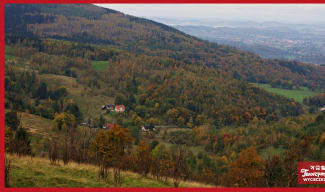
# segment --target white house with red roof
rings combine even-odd
[[[106,129],[111,129],[116,125],[112,123],[111,123],[107,123],[101,128]]]
[[[126,111],[125,110],[125,106],[123,105],[116,105],[115,108],[115,112],[119,112],[118,113]]]

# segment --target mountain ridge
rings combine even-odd
[[[52,38],[70,40],[80,42],[110,45],[122,49],[139,54],[143,53],[148,55],[168,57],[183,61],[189,64],[202,64],[232,73],[238,73],[243,80],[255,83],[269,83],[279,79],[297,86],[305,86],[310,88],[316,85],[320,90],[325,82],[325,67],[315,66],[309,66],[299,62],[280,60],[263,59],[256,55],[226,46],[208,42],[186,34],[166,25],[145,19],[127,15],[104,8],[97,7],[94,5],[82,5],[82,8],[71,6],[75,9],[91,9],[100,10],[96,19],[91,19],[87,18],[88,12],[79,17],[70,13],[65,13],[66,6],[61,9],[59,5],[54,8],[48,5],[42,5],[45,11],[54,9],[53,14],[45,14],[40,11],[32,21],[36,18],[41,22],[35,23],[27,23],[31,10],[20,11],[16,16],[11,16],[15,9],[21,10],[24,5],[5,5],[13,10],[6,12],[6,28],[8,32],[7,37],[11,35],[17,35],[13,29],[19,29],[23,28],[27,34],[45,38]],[[10,22],[16,18],[26,18],[24,23],[20,25]],[[297,71],[305,71],[303,74]]]

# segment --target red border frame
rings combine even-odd
[[[215,191],[245,191],[247,192],[264,191],[276,192],[281,191],[295,191],[302,192],[307,191],[320,192],[324,192],[325,188],[5,188],[4,185],[4,124],[4,60],[5,62],[4,53],[4,46],[5,42],[4,33],[4,5],[11,3],[64,3],[68,4],[79,3],[135,3],[143,4],[148,3],[154,4],[163,3],[192,3],[196,4],[209,3],[227,3],[232,4],[237,3],[244,4],[285,4],[289,3],[302,4],[308,4],[325,3],[325,0],[255,0],[0,0],[0,94],[0,143],[0,191],[5,191],[12,192],[16,191],[39,192],[47,191],[54,192],[62,192],[93,191],[101,192],[108,191],[114,191],[118,192],[123,191],[128,191],[133,192],[140,191],[149,191],[147,192],[156,191],[182,191],[186,192],[195,191],[204,191],[208,192]]]

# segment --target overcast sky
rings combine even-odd
[[[195,18],[200,19],[222,19],[242,21],[256,21],[260,22],[267,21],[274,21],[288,23],[310,23],[325,22],[325,4],[97,4],[97,5],[117,10],[130,15],[148,18],[166,18],[187,19],[191,19]]]

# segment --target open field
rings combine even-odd
[[[6,60],[11,60],[17,58],[14,56],[9,54],[5,54],[5,60],[8,61]]]
[[[42,136],[43,137],[47,137],[51,136],[52,137],[56,135],[52,135],[53,126],[52,121],[52,120],[44,118],[40,116],[27,113],[19,113],[21,116],[22,123],[22,127],[26,128],[30,133]]]
[[[302,103],[304,98],[317,95],[321,93],[319,92],[314,92],[309,90],[305,87],[302,87],[298,90],[291,90],[279,88],[272,88],[270,84],[265,84],[251,83],[254,85],[258,87],[260,87],[270,92],[280,95],[290,98],[291,98],[301,103]]]
[[[80,109],[84,116],[84,119],[88,119],[90,117],[94,118],[96,116],[100,116],[98,115],[102,113],[101,106],[104,104],[114,103],[114,99],[113,98],[102,95],[93,95],[93,92],[88,88],[78,83],[75,78],[73,78],[65,76],[49,74],[43,74],[39,77],[48,84],[47,85],[51,88],[65,87],[73,100],[73,101],[77,103],[80,108]]]
[[[44,149],[44,146],[50,138],[56,138],[62,136],[63,133],[59,132],[54,129],[54,124],[52,120],[41,117],[40,116],[22,112],[18,114],[21,116],[21,123],[22,127],[26,128],[31,138],[31,143],[32,153],[35,154],[40,155]]]
[[[70,164],[64,166],[62,162],[56,165],[51,164],[49,160],[44,158],[19,157],[14,155],[7,155],[7,156],[11,163],[10,182],[10,187],[114,187],[111,181],[107,183],[98,179],[97,175],[98,167],[94,165],[86,164],[68,163]],[[171,179],[166,183],[154,179],[150,176],[144,177],[135,173],[127,171],[122,171],[122,183],[121,187],[174,187]],[[180,187],[214,187],[209,185],[193,182],[184,181],[180,183]],[[112,181],[112,174],[108,180]]]
[[[282,156],[284,155],[286,151],[285,149],[281,147],[277,148],[275,148],[272,146],[273,147],[269,147],[261,151],[260,150],[260,155],[265,159],[272,158],[270,157],[277,156]]]
[[[16,58],[13,54],[12,56],[13,48],[10,46],[6,45],[5,48],[5,60],[10,60]]]
[[[91,64],[93,68],[94,69],[98,71],[103,70],[105,70],[106,69],[108,65],[108,61],[92,61]]]

